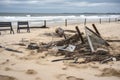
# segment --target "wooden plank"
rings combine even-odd
[[[23,21],[19,22],[18,21],[18,25],[28,25],[28,22],[26,21],[23,22]]]
[[[92,24],[93,27],[96,33],[101,36],[101,35],[95,25],[96,24]]]
[[[100,38],[105,42],[106,46],[110,46],[110,44],[99,35],[90,29],[86,26],[85,28],[92,32],[94,34],[98,37]]]
[[[11,26],[11,22],[0,22],[0,27],[10,27]]]
[[[75,27],[81,40],[83,42],[81,43],[85,43],[82,35],[77,25],[76,27]]]
[[[87,38],[91,51],[93,54],[95,51],[95,50],[93,46],[93,44],[89,36],[89,32],[88,34],[87,29],[89,28],[85,27],[85,31]]]

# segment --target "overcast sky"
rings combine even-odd
[[[120,0],[0,0],[0,12],[24,12],[39,13],[82,13],[86,12],[91,13],[120,13]]]

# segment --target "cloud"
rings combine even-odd
[[[96,3],[86,2],[67,2],[66,4],[70,6],[83,7],[90,7],[103,6],[111,6],[120,5],[116,3],[108,3],[104,2],[100,3],[94,2]]]
[[[19,4],[34,5],[39,5],[40,7],[40,5],[44,6],[42,5],[47,6],[45,5],[50,6],[51,6],[51,3],[53,7],[53,5],[56,6],[62,6],[60,7],[65,6],[81,7],[87,7],[102,6],[112,6],[118,5],[120,4],[116,3],[111,2],[113,3],[109,2],[98,2],[100,1],[96,2],[98,1],[94,2],[90,2],[86,0],[87,1],[83,0],[85,1],[81,0],[77,0],[73,1],[69,0],[1,0],[0,3],[0,4],[5,5],[14,5]]]
[[[120,10],[118,9],[120,6],[120,0],[0,0],[0,10],[11,10],[12,12],[12,10],[16,11],[15,10],[17,11],[21,10],[22,12],[25,8],[25,12],[26,10],[33,11],[33,10],[36,11],[34,10],[39,11],[46,10],[47,12],[47,10],[51,11],[49,10],[54,11],[61,11],[59,10],[65,11],[69,10],[69,11],[73,10],[75,11],[73,12],[78,11],[82,10],[80,11],[86,10],[86,12],[89,8],[89,10],[93,10],[94,11],[99,9],[100,10],[101,8],[106,9],[110,8],[109,9],[113,8],[118,10],[120,13]]]
[[[1,4],[47,4],[57,2],[61,2],[65,0],[1,0],[0,3]]]

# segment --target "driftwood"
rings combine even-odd
[[[93,46],[93,44],[91,40],[88,32],[87,33],[87,29],[89,28],[85,27],[85,30],[88,42],[92,53],[96,51],[95,50]]]
[[[5,50],[15,52],[19,53],[23,53],[24,52],[13,49],[4,47],[0,45],[0,48],[4,48]]]
[[[75,42],[79,41],[79,37],[78,34],[76,34],[64,40],[58,41],[55,42],[56,45],[59,46],[70,44],[74,44]]]
[[[9,48],[5,48],[5,50],[15,52],[19,53],[23,53],[24,52],[16,50]]]
[[[77,25],[76,28],[76,29],[81,40],[83,44],[85,43],[82,35]]]
[[[96,33],[100,36],[101,36],[101,35],[95,25],[96,24],[92,24],[93,27]]]
[[[76,31],[74,30],[64,30],[65,32],[76,33]]]
[[[52,62],[54,62],[66,60],[74,60],[74,58],[62,58],[64,59],[60,59],[52,60]]]

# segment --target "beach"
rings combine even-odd
[[[21,30],[21,33],[16,33],[16,29],[15,32],[15,34],[9,34],[9,31],[1,32],[0,39],[0,45],[5,47],[20,51],[22,52],[16,52],[8,51],[3,48],[0,48],[0,80],[119,80],[120,78],[120,61],[111,61],[107,63],[103,64],[97,62],[83,63],[85,64],[70,63],[73,61],[66,61],[50,62],[53,60],[62,58],[65,56],[57,56],[51,55],[57,52],[53,51],[49,51],[51,50],[46,51],[38,52],[35,50],[31,50],[27,49],[27,46],[24,46],[16,45],[22,41],[26,42],[26,44],[30,44],[28,43],[33,42],[40,44],[41,43],[47,43],[59,40],[64,39],[63,37],[56,37],[54,36],[55,30],[56,28],[60,27],[65,30],[75,30],[75,26],[78,26],[80,30],[80,31],[85,33],[85,29],[84,31],[85,25],[83,24],[73,24],[66,26],[58,24],[60,25],[58,26],[46,28],[30,29],[31,32],[29,33],[26,32],[26,30]],[[120,22],[110,22],[112,23],[105,22],[101,24],[97,22],[98,23],[94,23],[101,34],[102,37],[106,40],[120,40],[120,31],[119,33],[120,27]],[[120,54],[120,42],[109,42],[109,43],[112,47],[113,50],[112,50],[111,54]],[[92,23],[87,23],[86,26],[90,28],[92,28]]]

